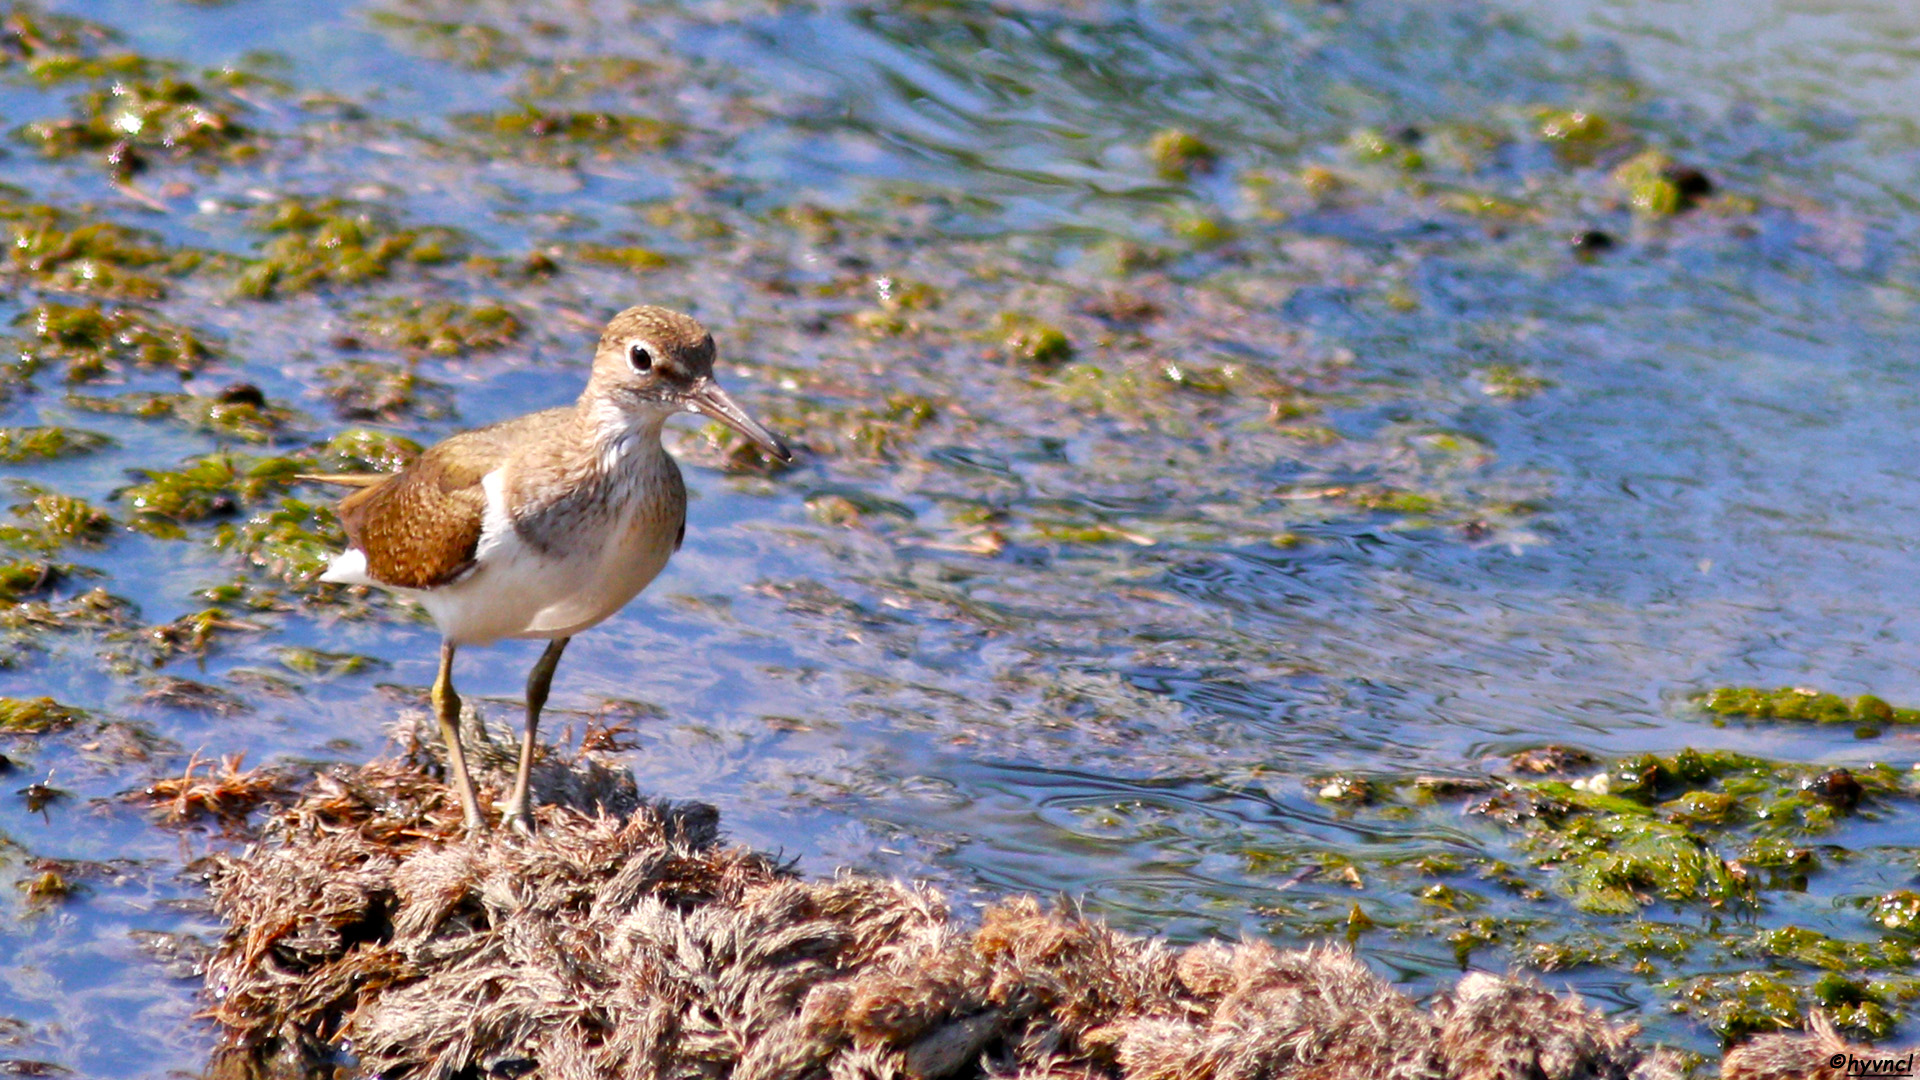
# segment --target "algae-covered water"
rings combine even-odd
[[[1911,1039],[1915,974],[1920,593],[1910,522],[1920,516],[1913,319],[1920,299],[1912,15],[1893,3],[899,3],[124,2],[9,6],[0,21],[3,481],[14,508],[0,532],[0,1057],[110,1078],[199,1070],[218,1034],[195,1021],[198,944],[212,939],[191,860],[233,837],[204,822],[178,830],[123,796],[212,758],[300,767],[372,757],[433,676],[433,628],[403,605],[310,581],[339,532],[302,470],[388,467],[447,432],[572,399],[600,322],[630,302],[682,306],[714,328],[734,396],[805,450],[786,471],[689,419],[672,433],[694,493],[686,548],[641,600],[569,649],[550,706],[555,728],[620,730],[643,791],[716,803],[733,837],[827,874],[840,867],[929,878],[967,903],[1019,891],[1065,894],[1134,932],[1351,941],[1376,968],[1421,991],[1469,969],[1532,968],[1696,1052],[1827,1009],[1860,1036]],[[512,718],[533,644],[465,651],[455,677],[495,718]]]

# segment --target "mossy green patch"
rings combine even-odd
[[[300,456],[306,464],[304,471],[318,473],[388,473],[397,471],[412,461],[423,450],[420,444],[404,436],[371,429],[357,428],[341,431],[326,442],[301,452]]]
[[[230,158],[251,154],[257,148],[246,141],[250,133],[234,118],[244,106],[235,99],[219,97],[202,85],[167,75],[156,79],[118,78],[108,87],[85,92],[78,101],[79,117],[33,122],[23,129],[24,136],[50,155],[61,156],[115,148],[120,160],[108,162],[109,167],[121,172],[133,172],[127,155],[131,147],[177,158],[217,154]]]
[[[1611,174],[1614,183],[1625,190],[1630,206],[1638,213],[1653,217],[1669,216],[1692,208],[1713,190],[1714,184],[1699,170],[1678,165],[1663,151],[1649,149],[1633,156],[1616,167]]]
[[[452,415],[452,395],[444,385],[420,374],[414,361],[395,363],[362,358],[351,358],[321,368],[319,374],[326,382],[321,394],[333,404],[336,415],[349,420],[393,421],[404,418],[439,419]]]
[[[183,525],[239,512],[244,507],[285,491],[301,470],[300,462],[290,458],[245,458],[223,453],[202,457],[177,470],[143,470],[145,480],[116,492],[116,497],[132,510],[132,527],[165,538],[185,537]]]
[[[304,676],[316,678],[331,678],[363,673],[386,666],[384,661],[365,655],[325,651],[299,647],[285,647],[276,651],[276,657],[280,664],[288,670]]]
[[[112,529],[113,517],[82,499],[50,491],[30,491],[31,501],[11,507],[16,523],[0,525],[0,542],[10,547],[49,553],[69,544],[89,545],[97,543]]]
[[[310,582],[323,571],[332,555],[344,547],[345,537],[333,512],[327,506],[293,498],[286,498],[238,523],[226,522],[217,527],[211,541],[216,548],[238,553],[274,577],[291,584]]]
[[[0,222],[4,222],[5,259],[0,269],[36,286],[117,298],[149,300],[163,297],[169,291],[161,275],[187,271],[200,263],[197,253],[167,251],[149,234],[112,223],[86,220],[55,207],[2,205],[0,209]]]
[[[1874,695],[1861,695],[1850,700],[1835,694],[1806,688],[1786,687],[1771,690],[1751,687],[1720,687],[1695,700],[1709,712],[1725,716],[1820,723],[1891,724],[1920,724],[1920,710],[1894,707]]]
[[[113,446],[113,440],[105,434],[82,429],[43,426],[39,427],[0,427],[0,461],[14,463],[82,456]]]
[[[360,332],[395,348],[441,356],[452,356],[498,349],[518,339],[523,329],[520,318],[510,309],[498,303],[467,304],[449,301],[392,300],[354,314],[354,321]]]
[[[573,258],[585,263],[636,272],[646,272],[660,269],[674,265],[676,261],[673,256],[645,247],[581,243],[568,246],[567,251]]]
[[[1073,356],[1074,348],[1070,338],[1062,329],[1028,314],[1017,312],[1003,312],[997,318],[998,334],[1001,346],[1007,358],[1041,367],[1052,367],[1062,364]]]
[[[85,711],[60,704],[51,697],[21,698],[0,698],[0,733],[17,734],[37,734],[68,726],[86,717]]]
[[[1536,129],[1541,138],[1558,143],[1597,143],[1606,141],[1613,137],[1613,126],[1603,115],[1582,110],[1548,109],[1539,112],[1536,118]]]
[[[460,236],[452,230],[433,227],[402,227],[379,208],[333,199],[309,201],[286,199],[266,206],[254,216],[254,226],[269,236],[258,258],[249,262],[236,280],[235,291],[242,296],[260,299],[330,286],[350,286],[386,278],[399,266],[425,267],[447,262],[464,248]]]
[[[1156,171],[1165,180],[1185,180],[1197,173],[1211,172],[1217,163],[1219,155],[1216,149],[1198,136],[1185,130],[1169,128],[1157,132],[1148,140],[1146,152]]]
[[[452,118],[454,126],[494,143],[508,144],[543,157],[553,157],[562,144],[572,149],[589,148],[611,153],[634,153],[659,150],[672,146],[680,136],[680,126],[650,117],[596,110],[545,110],[527,108],[505,112],[465,114]]]
[[[1346,140],[1347,151],[1360,161],[1389,163],[1405,170],[1417,170],[1425,167],[1425,157],[1416,147],[1389,137],[1374,129],[1368,128],[1354,131]]]
[[[1881,926],[1891,930],[1920,930],[1920,894],[1910,890],[1897,890],[1878,897],[1872,903],[1871,918]]]
[[[1519,400],[1535,396],[1550,386],[1548,380],[1511,365],[1492,365],[1479,374],[1482,392],[1492,397]]]
[[[194,373],[219,355],[222,350],[199,332],[128,306],[72,305],[46,301],[18,315],[15,324],[28,328],[35,340],[36,356],[65,362],[68,381],[89,381],[120,365],[174,370],[184,375]]]
[[[525,56],[521,44],[510,35],[495,27],[466,20],[437,20],[375,9],[365,16],[374,27],[398,39],[414,51],[435,60],[475,71],[499,71],[520,61]]]
[[[267,402],[255,392],[224,393],[205,396],[174,392],[139,391],[113,396],[71,393],[64,399],[70,407],[88,412],[174,422],[192,431],[257,443],[266,442],[289,427],[296,416],[290,409]]]

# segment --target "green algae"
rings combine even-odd
[[[67,574],[67,568],[38,559],[22,559],[0,563],[0,602],[15,606],[22,600],[40,593]]]
[[[677,260],[672,256],[647,247],[630,245],[626,246],[591,243],[577,243],[566,246],[565,252],[572,258],[588,264],[642,273],[673,266]]]
[[[232,633],[257,633],[268,629],[259,624],[236,620],[217,607],[184,614],[166,623],[144,627],[113,636],[118,640],[135,645],[135,651],[114,657],[111,662],[118,674],[129,675],[146,668],[158,667],[184,657],[204,661],[221,635]]]
[[[129,147],[161,152],[173,158],[220,154],[229,160],[256,152],[247,128],[234,118],[243,105],[235,99],[219,100],[208,89],[196,83],[170,76],[157,78],[116,78],[109,87],[88,91],[78,100],[79,117],[28,123],[21,134],[52,157],[114,149],[118,160],[108,160],[109,168],[129,174],[136,170],[128,157]]]
[[[1426,157],[1418,148],[1401,139],[1393,139],[1374,129],[1364,128],[1352,132],[1345,143],[1346,149],[1356,160],[1390,164],[1404,170],[1412,171],[1426,168]]]
[[[90,54],[103,44],[117,40],[117,35],[104,25],[68,15],[40,11],[29,5],[16,5],[0,16],[0,68],[23,64],[30,67],[64,58]]]
[[[1162,179],[1179,181],[1188,179],[1193,175],[1211,172],[1218,163],[1219,153],[1213,146],[1191,132],[1182,129],[1170,128],[1156,132],[1147,142],[1146,155]]]
[[[75,893],[78,886],[56,871],[49,869],[35,876],[15,883],[31,904],[38,906],[50,905],[64,901]]]
[[[997,319],[999,342],[1005,356],[1010,359],[1040,367],[1053,367],[1064,363],[1074,355],[1074,346],[1064,330],[1029,314],[1018,312],[1002,312]]]
[[[11,507],[15,524],[0,524],[0,543],[13,548],[50,553],[68,545],[96,546],[115,526],[112,516],[82,499],[50,491],[29,491],[33,496],[31,501]]]
[[[85,711],[60,704],[51,697],[25,698],[0,697],[0,733],[15,734],[38,734],[67,727],[86,718]]]
[[[311,678],[328,679],[360,674],[386,667],[386,662],[374,657],[351,653],[335,652],[299,647],[283,647],[275,651],[275,658],[281,666],[297,674]]]
[[[1582,110],[1558,110],[1550,109],[1541,111],[1536,118],[1536,130],[1541,138],[1556,143],[1600,143],[1614,138],[1613,125],[1605,116]]]
[[[69,407],[88,412],[170,422],[192,431],[255,443],[266,443],[292,425],[298,416],[290,409],[267,402],[255,391],[244,385],[206,396],[175,392],[139,391],[110,396],[70,393],[64,400]]]
[[[324,443],[304,450],[298,455],[306,465],[304,471],[319,473],[385,473],[396,472],[411,462],[423,450],[419,443],[404,436],[372,429],[350,428],[337,433]]]
[[[242,507],[286,491],[300,471],[300,463],[290,458],[250,458],[223,453],[204,456],[177,470],[142,470],[144,480],[115,492],[115,497],[132,511],[131,527],[166,540],[186,537],[184,525],[238,513]]]
[[[76,428],[41,426],[37,427],[0,427],[0,461],[15,463],[51,460],[89,455],[115,445],[110,437],[102,433]]]
[[[448,301],[391,300],[355,313],[353,319],[359,332],[392,348],[438,356],[453,356],[499,349],[519,339],[524,327],[520,319],[510,308],[495,302],[470,304]]]
[[[1522,400],[1536,396],[1551,385],[1548,380],[1511,365],[1493,365],[1483,371],[1480,376],[1481,391],[1491,397],[1513,400]]]
[[[171,370],[188,376],[220,356],[222,349],[198,332],[145,311],[123,305],[107,308],[97,304],[73,305],[45,301],[15,318],[15,324],[29,329],[35,342],[35,358],[64,361],[68,382],[90,381],[123,366]]]
[[[185,272],[200,264],[197,253],[172,251],[158,245],[151,234],[109,222],[86,220],[73,213],[50,206],[0,205],[6,252],[0,271],[34,286],[120,299],[153,300],[166,296],[169,290],[164,277]]]
[[[1876,923],[1889,930],[1920,931],[1920,894],[1910,890],[1896,890],[1873,899],[1870,918]]]
[[[439,20],[407,15],[392,11],[374,10],[365,16],[373,26],[402,40],[416,52],[431,59],[473,71],[491,72],[502,70],[522,60],[525,54],[519,42],[512,36],[497,28],[470,21]]]
[[[223,523],[217,527],[211,540],[215,548],[239,554],[253,565],[287,584],[309,583],[323,571],[332,555],[345,547],[345,537],[330,507],[293,498],[286,498],[238,523]]]
[[[1846,723],[1873,725],[1920,723],[1920,710],[1894,707],[1874,695],[1861,695],[1850,700],[1833,693],[1794,687],[1767,689],[1748,687],[1720,687],[1697,699],[1702,708],[1716,715],[1825,724]]]
[[[336,416],[350,420],[394,421],[405,418],[440,419],[453,415],[452,396],[446,385],[420,374],[414,361],[397,364],[362,358],[350,358],[321,367],[318,373],[323,381],[322,396],[332,403]]]
[[[1881,764],[1843,770],[1781,763],[1728,751],[1688,751],[1617,759],[1579,779],[1368,777],[1363,799],[1351,782],[1309,781],[1309,787],[1361,821],[1399,821],[1408,810],[1466,798],[1469,811],[1500,823],[1502,845],[1522,856],[1534,872],[1516,871],[1490,854],[1451,854],[1375,860],[1362,879],[1401,883],[1426,916],[1371,912],[1371,921],[1392,934],[1446,941],[1461,961],[1482,948],[1504,948],[1513,959],[1552,971],[1595,964],[1657,981],[1672,1005],[1728,1040],[1779,1027],[1798,1027],[1816,1006],[1859,1035],[1885,1038],[1920,992],[1913,927],[1920,900],[1902,890],[1848,901],[1856,920],[1832,931],[1788,923],[1756,928],[1751,917],[1809,889],[1809,876],[1858,857],[1829,841],[1814,849],[1806,838],[1834,834],[1850,816],[1874,820],[1899,811],[1912,798],[1906,771]],[[1492,882],[1528,905],[1542,901],[1534,885],[1542,872],[1551,892],[1581,916],[1563,927],[1497,901],[1465,879]],[[1657,912],[1693,912],[1705,917],[1681,923]],[[1530,755],[1514,758],[1523,775],[1536,772]],[[1554,754],[1556,770],[1572,763]]]
[[[1611,174],[1612,181],[1626,192],[1629,204],[1636,213],[1651,217],[1667,217],[1694,208],[1713,190],[1713,184],[1700,171],[1678,165],[1664,151],[1649,149],[1630,158],[1615,167]]]
[[[650,117],[599,110],[550,110],[527,107],[511,111],[460,115],[450,118],[456,128],[476,136],[497,149],[511,148],[554,164],[569,164],[581,148],[612,155],[659,151],[677,144],[683,130],[676,124]]]
[[[444,263],[464,251],[462,239],[453,230],[434,227],[402,227],[384,209],[337,199],[312,200],[284,199],[261,208],[251,219],[255,228],[268,235],[258,258],[248,261],[233,286],[239,296],[261,300],[333,286],[351,286],[384,279],[401,267],[429,267]]]

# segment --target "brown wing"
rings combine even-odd
[[[366,554],[368,574],[375,580],[391,586],[421,589],[447,584],[471,567],[482,530],[487,500],[481,478],[501,465],[520,441],[521,429],[541,415],[536,414],[453,436],[431,447],[402,471],[348,496],[339,504],[339,516],[353,546]]]

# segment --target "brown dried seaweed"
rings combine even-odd
[[[1423,1009],[1340,946],[1288,951],[1255,941],[1179,948],[1113,931],[1075,909],[1016,896],[988,908],[975,927],[956,921],[932,889],[852,874],[808,882],[772,858],[722,843],[714,809],[610,796],[625,778],[595,761],[548,753],[538,833],[464,835],[458,801],[414,762],[385,761],[327,772],[267,823],[254,847],[210,860],[214,907],[230,928],[208,965],[209,1013],[229,1030],[232,1048],[215,1071],[335,1067],[345,1050],[359,1075],[440,1080],[479,1075],[692,1080],[942,1080],[947,1077],[1112,1080],[1674,1080],[1685,1073],[1679,1055],[1637,1044],[1633,1029],[1527,980],[1472,973]],[[1815,1036],[1732,1052],[1727,1074],[1745,1080],[1802,1075],[1794,1064],[1833,1052]]]

